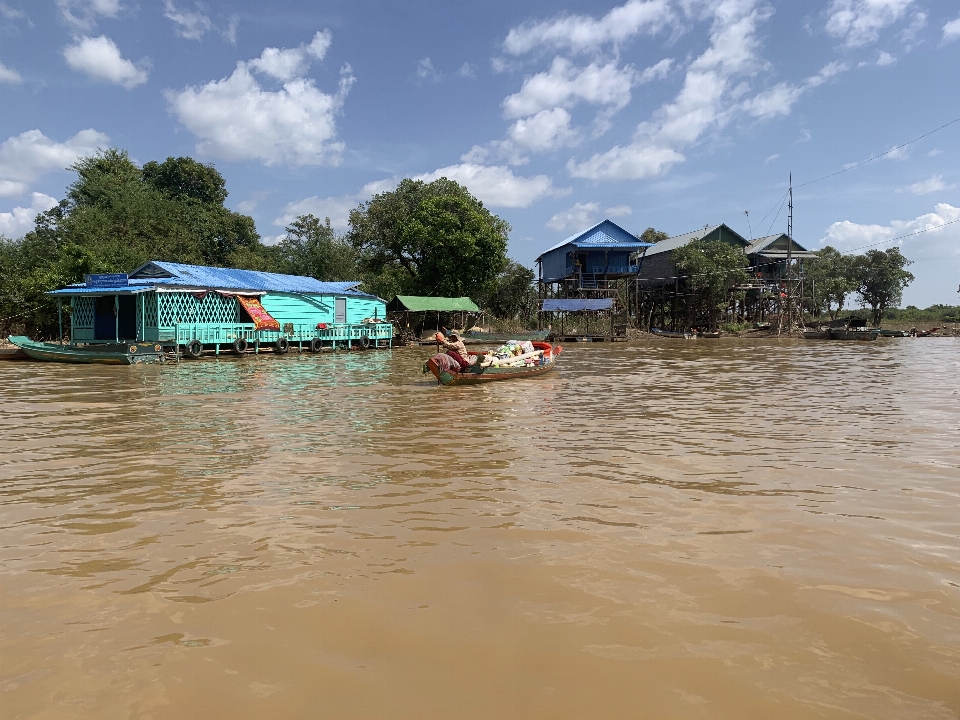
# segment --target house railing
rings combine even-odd
[[[256,330],[254,324],[197,324],[189,323],[177,325],[168,339],[182,345],[197,340],[206,345],[231,345],[236,339],[244,339],[250,344],[271,344],[284,337],[291,343],[308,342],[317,339],[335,346],[340,343],[349,347],[355,342],[363,345],[365,337],[368,343],[385,340],[393,341],[393,324],[388,322],[375,323],[341,324],[332,323],[318,328],[316,324],[283,323],[280,331],[268,330]],[[165,333],[161,332],[164,341],[168,340]]]

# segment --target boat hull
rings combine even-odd
[[[425,365],[441,385],[475,385],[495,381],[526,378],[542,375],[554,369],[558,356],[562,350],[561,346],[553,347],[546,343],[537,342],[533,345],[539,350],[548,351],[548,360],[542,364],[528,367],[494,367],[474,368],[470,371],[453,373],[441,368],[433,358],[429,359]]]
[[[879,336],[880,332],[873,330],[854,330],[842,328],[830,328],[829,335],[831,340],[875,341]]]
[[[49,362],[125,365],[163,361],[162,349],[159,345],[149,344],[133,344],[122,346],[123,350],[108,347],[103,349],[37,342],[23,336],[10,336],[9,341],[21,349],[26,355],[35,360]]]

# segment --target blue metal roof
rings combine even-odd
[[[600,298],[598,299],[543,299],[541,311],[545,312],[560,311],[574,312],[583,311],[598,311],[611,309],[613,305],[613,298]]]
[[[606,219],[588,229],[566,239],[545,251],[537,259],[538,261],[546,254],[569,245],[579,248],[594,249],[621,249],[634,250],[652,246],[652,244],[640,240],[609,219]]]
[[[148,290],[158,286],[269,292],[280,292],[369,297],[373,296],[355,289],[360,281],[330,282],[320,281],[310,277],[228,268],[223,268],[157,261],[149,261],[129,274],[129,284],[112,288],[87,288],[82,283],[48,293],[58,295],[89,294],[111,294],[132,292],[134,287]]]

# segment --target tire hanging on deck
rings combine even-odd
[[[315,353],[321,351],[323,346],[321,338],[313,338],[310,342],[310,351]]]
[[[289,342],[286,337],[282,337],[277,339],[274,346],[276,352],[282,354],[289,352]]]
[[[184,345],[184,354],[188,357],[195,359],[201,357],[203,350],[203,344],[197,339],[193,339]]]
[[[247,351],[248,347],[248,341],[244,338],[238,338],[233,341],[232,348],[233,352],[238,355],[243,355]]]
[[[366,335],[362,335],[357,342],[361,349],[365,349],[369,348],[370,342],[370,338]]]

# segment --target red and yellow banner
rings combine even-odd
[[[238,301],[251,318],[257,331],[264,330],[270,330],[279,331],[281,327],[279,322],[266,311],[261,304],[259,298],[255,297],[248,297],[237,295],[236,297]]]

